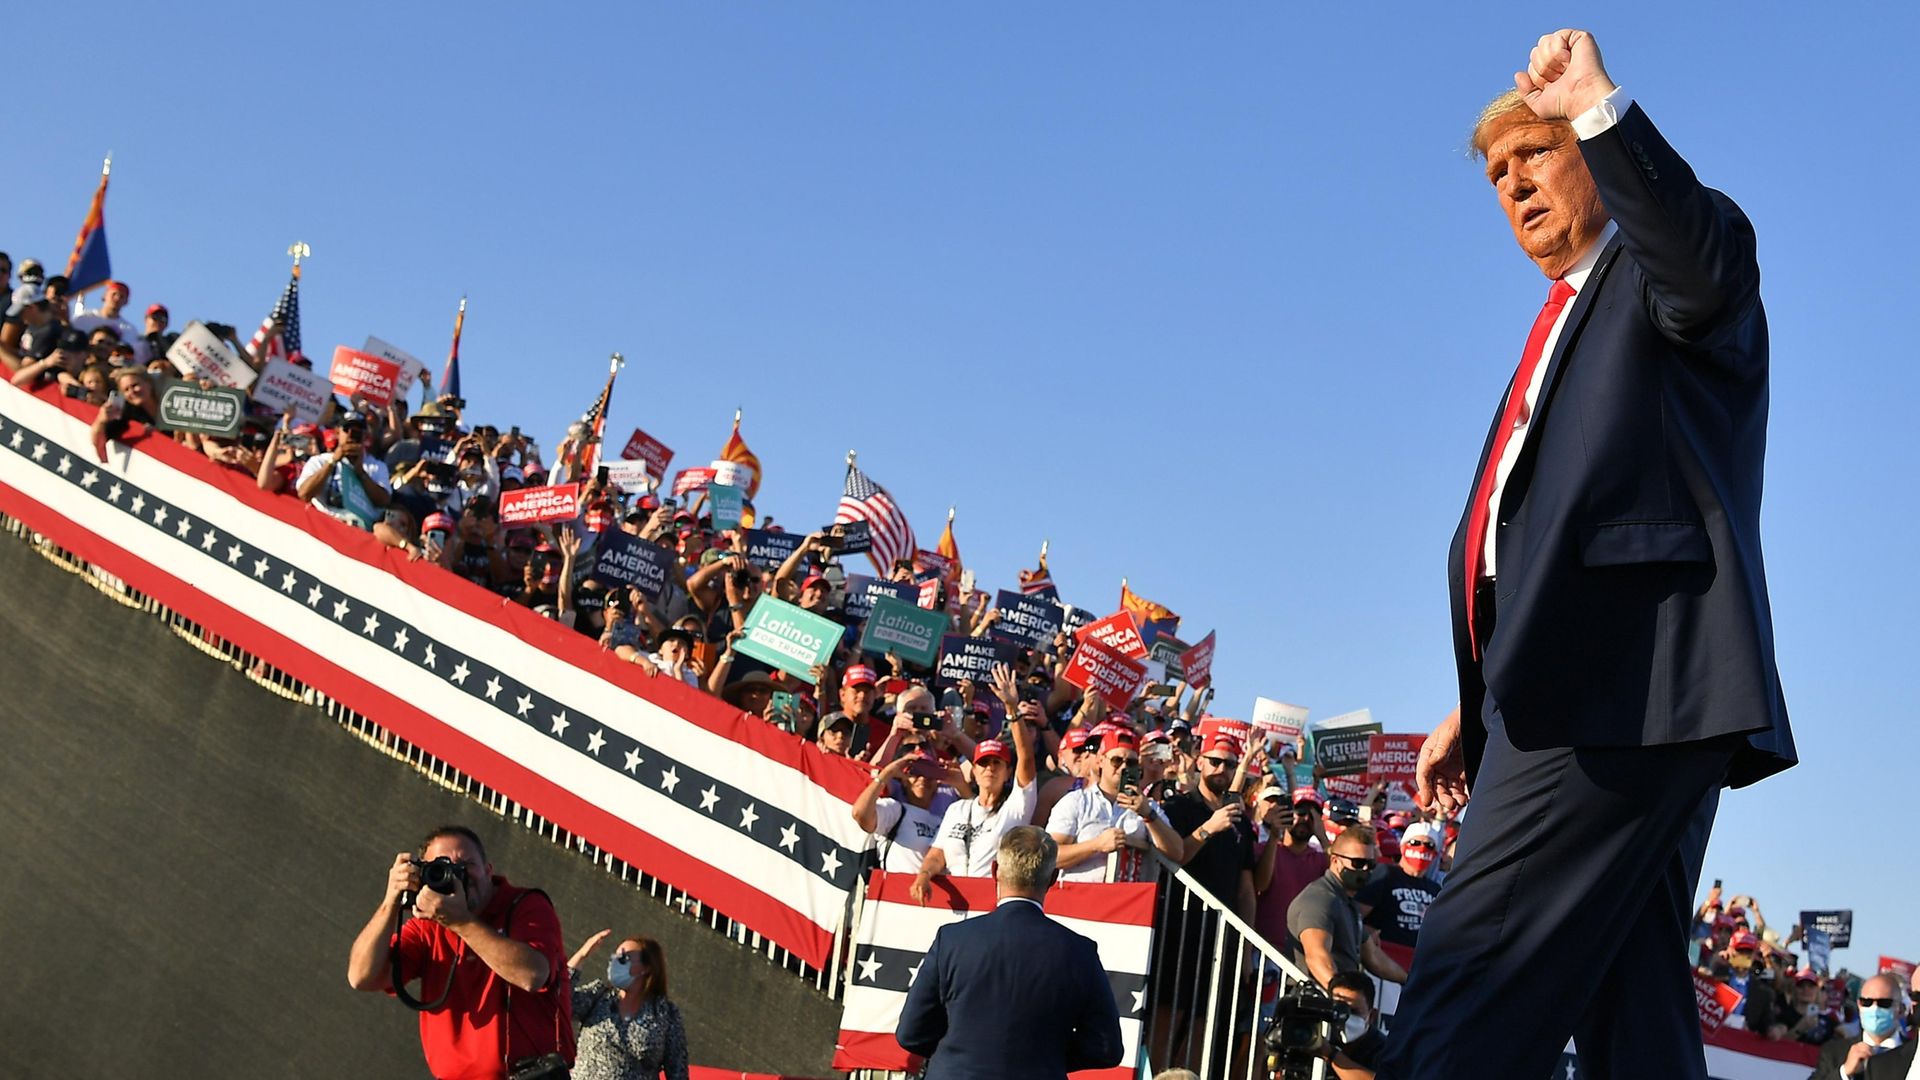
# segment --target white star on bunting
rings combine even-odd
[[[371,636],[378,630],[380,623],[379,617],[377,612],[371,612],[363,621],[363,634]]]
[[[297,581],[297,574],[290,570],[284,572],[280,587],[282,591],[291,594]]]
[[[836,876],[841,864],[836,852],[830,849],[822,855],[822,873],[830,877]]]
[[[410,640],[410,636],[406,627],[403,626],[396,632],[393,643],[393,649],[397,652],[403,652]]]
[[[1131,991],[1133,1001],[1131,1013],[1138,1014],[1143,1010],[1146,990],[1144,988]]]
[[[464,685],[464,682],[470,673],[470,668],[463,659],[456,667],[451,677],[454,682],[459,685]]]
[[[670,766],[662,775],[661,788],[672,794],[680,780],[674,767]]]
[[[91,469],[84,473],[79,483],[83,489],[89,489],[97,482],[99,477],[97,471]]]
[[[117,482],[109,489],[107,496],[109,501],[117,503],[123,491],[122,485]]]
[[[338,621],[342,621],[347,613],[350,609],[350,604],[343,599],[335,602],[333,606],[333,617]]]
[[[133,514],[137,515],[143,511],[146,501],[143,494],[136,493],[134,498],[129,505],[129,509]]]
[[[40,442],[36,446],[31,455],[36,462],[43,460],[48,450],[47,446],[44,442]]]
[[[433,645],[430,641],[425,649],[423,660],[424,665],[430,669],[434,669],[436,664],[436,653]]]
[[[748,807],[742,809],[740,827],[745,831],[750,831],[758,819],[755,804],[750,803]]]
[[[636,747],[625,752],[625,771],[632,773],[637,773],[637,769],[643,760]]]
[[[860,970],[859,979],[870,982],[875,981],[879,969],[884,966],[870,950],[866,957],[858,961],[858,966]]]
[[[193,528],[193,523],[189,517],[184,516],[180,519],[177,529],[177,537],[181,539],[186,539]]]
[[[550,733],[557,736],[562,736],[571,723],[564,709],[551,717]]]
[[[16,450],[22,445],[23,433],[21,429],[16,428],[10,441],[10,445]]]
[[[711,785],[701,793],[701,809],[711,814],[719,798],[716,787]]]
[[[63,476],[70,475],[73,460],[70,455],[63,455],[59,465],[56,467],[56,471]]]
[[[156,507],[152,520],[156,528],[163,525],[169,515],[168,508],[164,505],[160,505]]]
[[[204,535],[201,546],[204,551],[211,552],[217,541],[217,532],[210,527]]]
[[[263,557],[257,558],[253,565],[253,575],[257,578],[263,578],[270,566],[270,561]]]
[[[230,565],[236,564],[244,553],[244,548],[236,542],[228,547],[227,560]]]
[[[917,975],[923,964],[916,964],[909,968],[909,981],[910,985],[917,980]]]
[[[780,831],[781,838],[778,846],[791,852],[795,850],[799,839],[799,834],[797,828],[791,825],[786,825]]]
[[[485,695],[489,701],[495,700],[502,689],[502,685],[497,676],[490,676],[486,684],[485,691]]]
[[[603,728],[590,734],[587,748],[590,753],[597,757],[600,751],[604,746],[606,741],[603,732]]]
[[[316,584],[309,589],[306,601],[310,607],[315,607],[318,603],[324,594],[323,588]]]

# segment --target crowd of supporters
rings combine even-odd
[[[577,465],[588,429],[575,424],[549,457],[519,429],[479,421],[463,400],[447,394],[413,407],[338,398],[318,425],[256,408],[234,439],[155,432],[155,375],[171,376],[172,315],[163,303],[148,303],[136,328],[130,286],[110,281],[93,309],[77,305],[62,278],[0,254],[0,276],[8,301],[0,336],[0,364],[16,387],[53,387],[96,408],[95,443],[173,437],[280,497],[301,500],[478,586],[568,626],[655,677],[681,680],[873,771],[852,813],[876,839],[879,866],[914,877],[914,895],[928,899],[945,875],[988,876],[999,837],[1017,824],[1039,824],[1056,838],[1063,880],[1147,880],[1175,865],[1359,1012],[1372,1016],[1373,986],[1362,973],[1393,983],[1405,979],[1427,906],[1443,886],[1457,830],[1454,821],[1390,805],[1383,784],[1359,800],[1330,799],[1299,742],[1209,725],[1210,690],[1174,680],[1149,686],[1125,708],[1112,708],[1061,677],[1080,641],[1065,630],[977,680],[945,681],[894,654],[861,653],[845,590],[850,568],[831,526],[809,532],[777,567],[750,561],[742,529],[716,528],[702,501],[621,489]],[[1696,932],[1699,971],[1742,995],[1731,1022],[1769,1038],[1848,1047],[1863,1040],[1858,976],[1819,974],[1791,950],[1800,933],[1777,934],[1747,896],[1723,904],[1716,887]],[[845,642],[803,679],[735,651],[751,607],[768,594],[847,626]],[[959,635],[990,636],[1002,612],[951,569],[907,555],[875,569],[878,577],[919,588]],[[615,530],[666,550],[677,568],[662,594],[596,578],[592,553]],[[523,528],[501,527],[500,496],[527,486],[579,482],[575,520]],[[1200,967],[1210,925],[1162,925],[1156,971]],[[1181,1031],[1198,987],[1165,985],[1155,984],[1156,1007],[1174,1014],[1161,1030]],[[267,359],[223,323],[204,324],[256,368]],[[370,520],[351,511],[348,484],[359,487],[378,513]],[[1346,1059],[1341,1075],[1365,1077],[1368,1061]]]

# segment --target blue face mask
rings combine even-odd
[[[624,990],[632,986],[636,977],[630,962],[625,954],[621,954],[609,959],[607,981],[616,988]]]
[[[1896,1016],[1891,1008],[1880,1006],[1862,1006],[1859,1011],[1860,1019],[1863,1031],[1877,1038],[1885,1038],[1896,1029]]]

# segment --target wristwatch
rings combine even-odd
[[[1203,844],[1209,840],[1212,834],[1208,831],[1204,825],[1196,828],[1193,835]]]

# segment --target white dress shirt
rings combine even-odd
[[[1524,445],[1548,365],[1544,359],[1551,356],[1559,341],[1570,312],[1606,245],[1617,230],[1610,220],[1603,231],[1563,279],[1575,292],[1561,309],[1542,346],[1541,361],[1534,366],[1528,386],[1512,388],[1514,392],[1524,392],[1525,405],[1518,414],[1513,434],[1506,443],[1496,467],[1494,483],[1488,501],[1488,524],[1483,543],[1482,563],[1487,579],[1496,577],[1495,547],[1500,520],[1499,509],[1504,486]],[[1624,90],[1618,89],[1571,122],[1577,135],[1582,140],[1592,138],[1612,128],[1633,102]]]

